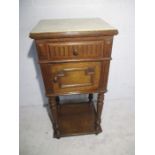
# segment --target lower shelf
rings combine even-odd
[[[77,135],[90,134],[97,134],[102,131],[101,126],[99,132],[96,132],[96,126],[95,122],[96,118],[96,113],[94,107],[95,106],[91,103],[85,102],[87,103],[79,103],[59,105],[58,108],[58,114],[60,137]],[[55,134],[54,137],[57,137]]]

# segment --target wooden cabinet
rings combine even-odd
[[[49,103],[51,110],[53,127],[54,129],[54,137],[60,137],[74,135],[95,133],[96,134],[100,133],[102,130],[100,125],[102,108],[103,107],[104,95],[107,89],[107,85],[109,68],[111,57],[112,44],[113,40],[113,36],[119,32],[114,28],[101,19],[97,19],[71,19],[43,20],[39,22],[35,28],[31,32],[29,36],[35,40],[37,49],[38,57],[47,96],[49,97]],[[84,101],[83,103],[77,103],[59,104],[59,95],[71,95],[73,94],[88,94],[88,101]],[[93,100],[93,93],[98,93],[97,106],[95,110]]]

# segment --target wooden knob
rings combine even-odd
[[[74,56],[78,56],[79,54],[77,49],[73,49],[73,54]]]
[[[55,84],[58,80],[57,76],[56,75],[53,79],[53,81]]]

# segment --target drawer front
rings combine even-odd
[[[102,39],[102,41],[82,41],[66,42],[62,42],[38,41],[36,45],[37,45],[37,48],[39,60],[49,60],[47,61],[54,60],[60,60],[85,59],[96,59],[101,58],[107,55],[105,43]]]
[[[52,60],[69,59],[89,58],[97,58],[102,57],[103,52],[103,41],[86,41],[82,42],[78,42],[60,43],[49,43],[47,44],[49,52],[49,59]]]
[[[89,40],[91,41],[81,39],[81,41],[78,40],[78,41],[74,39],[69,41],[64,39],[64,41],[60,40],[54,41],[56,40],[40,40],[36,41],[37,50],[39,58],[40,61],[44,60],[49,61],[69,60],[88,59],[92,59],[109,58],[111,57],[111,53],[112,47],[113,38],[108,36],[107,36],[100,40]]]
[[[99,86],[100,77],[101,63],[99,62],[92,62],[90,63],[86,62],[80,63],[82,62],[77,62],[75,63],[67,63],[57,64],[53,64],[49,66],[50,73],[50,77],[52,84],[52,88],[54,93],[75,92],[97,90]]]

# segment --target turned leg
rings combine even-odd
[[[96,129],[97,135],[100,131],[100,129],[101,117],[103,105],[104,103],[103,104],[104,100],[104,93],[100,93],[98,94],[97,103],[97,112],[96,125]]]
[[[54,97],[49,97],[49,103],[52,115],[53,126],[54,130],[54,135],[56,138],[60,138],[60,134],[59,130],[58,119],[57,107],[56,98]]]
[[[60,100],[59,96],[56,96],[56,102],[58,106],[60,104]]]
[[[91,103],[93,99],[93,94],[89,94],[88,99],[89,97],[89,102]]]

